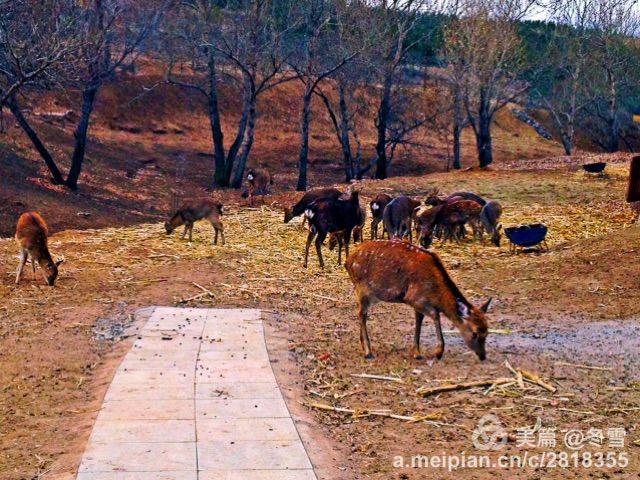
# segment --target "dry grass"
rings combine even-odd
[[[521,350],[513,364],[554,380],[561,377],[563,401],[550,408],[548,394],[512,385],[483,395],[481,390],[422,400],[416,393],[418,387],[505,376],[502,360],[508,355],[489,346],[490,361],[483,365],[471,360],[455,332],[448,334],[446,359],[433,367],[410,360],[407,347],[410,342],[410,313],[403,307],[382,304],[374,308],[371,324],[373,345],[378,357],[372,364],[363,361],[357,339],[351,285],[343,268],[337,264],[336,253],[325,250],[326,269],[320,270],[312,252],[309,270],[301,266],[306,231],[296,221],[284,225],[280,207],[267,205],[257,208],[232,206],[224,219],[228,245],[211,247],[212,227],[203,223],[196,225],[193,244],[165,234],[160,224],[145,224],[132,227],[63,232],[52,237],[51,251],[67,259],[54,290],[27,279],[17,289],[11,284],[16,252],[12,240],[0,240],[0,258],[5,266],[0,289],[0,353],[4,367],[0,377],[0,418],[2,478],[15,479],[29,477],[41,470],[69,471],[77,460],[109,376],[96,381],[96,372],[112,371],[104,359],[109,347],[92,340],[91,328],[97,318],[127,315],[136,307],[155,303],[202,306],[256,306],[278,314],[274,325],[288,337],[291,352],[299,363],[307,400],[350,409],[385,412],[438,422],[443,425],[397,424],[395,419],[382,420],[330,412],[317,413],[317,420],[345,451],[355,471],[363,471],[375,478],[390,478],[390,456],[408,445],[465,446],[477,413],[494,407],[508,413],[508,428],[531,422],[540,411],[559,425],[590,420],[596,425],[614,421],[631,427],[638,413],[624,410],[638,395],[627,375],[616,372],[616,383],[630,390],[607,393],[609,373],[593,370],[564,372],[538,351]],[[492,324],[503,344],[527,331],[547,332],[546,314],[554,311],[590,322],[592,317],[617,318],[640,314],[640,291],[637,284],[637,262],[637,228],[627,228],[632,214],[622,201],[625,184],[624,167],[613,167],[606,179],[586,178],[581,172],[466,172],[364,183],[365,198],[383,190],[421,195],[437,183],[443,191],[472,190],[504,203],[504,225],[540,220],[549,226],[549,254],[511,256],[506,250],[471,242],[435,246],[463,291],[474,302],[493,294],[499,300]],[[353,377],[354,372],[402,377],[402,384]],[[599,414],[570,417],[556,407]],[[536,397],[534,410],[528,396]]]

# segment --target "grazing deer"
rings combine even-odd
[[[284,223],[289,223],[294,218],[303,214],[314,201],[321,199],[328,199],[335,200],[342,196],[343,192],[335,188],[320,188],[316,189],[313,189],[305,193],[301,199],[292,207],[285,207],[284,212]],[[306,217],[304,217],[304,218],[306,222]]]
[[[246,177],[247,181],[247,189],[242,194],[243,198],[249,198],[250,205],[253,205],[254,196],[259,195],[263,197],[269,193],[269,185],[273,185],[274,182],[271,173],[265,169],[255,169],[251,168],[248,172]]]
[[[427,248],[432,244],[433,238],[437,233],[438,224],[437,226],[438,215],[444,206],[442,203],[441,205],[435,206],[428,209],[419,209],[416,213],[415,219],[418,242],[422,247]]]
[[[453,239],[458,243],[460,238],[466,234],[464,226],[468,223],[472,228],[474,232],[474,236],[480,236],[480,215],[482,208],[480,204],[472,200],[461,200],[454,203],[445,203],[440,211],[436,222],[442,225],[443,229],[443,242]]]
[[[489,201],[483,206],[479,216],[479,220],[482,227],[483,228],[479,230],[481,239],[483,238],[483,230],[487,232],[491,237],[491,241],[495,246],[500,247],[502,225],[498,223],[502,213],[502,206],[496,201]]]
[[[189,234],[189,242],[192,242],[192,234],[194,223],[201,220],[208,220],[214,228],[215,234],[213,243],[217,245],[219,233],[223,246],[225,243],[224,228],[220,218],[223,215],[224,207],[222,203],[209,199],[186,201],[175,213],[165,225],[167,235],[171,234],[177,227],[184,225],[185,227],[181,238],[184,239],[187,233]]]
[[[359,203],[359,191],[353,191],[347,199],[340,198],[333,200],[325,198],[316,200],[305,211],[310,227],[305,250],[304,268],[308,267],[308,256],[311,243],[316,235],[315,245],[320,267],[325,268],[321,250],[322,245],[327,235],[334,232],[342,232],[342,240],[348,257],[349,251],[349,245],[352,233],[355,227],[361,224],[363,213]]]
[[[485,199],[474,193],[461,191],[455,192],[446,197],[442,198],[439,194],[439,189],[436,188],[427,194],[425,201],[425,205],[436,206],[446,203],[454,203],[461,200],[470,200],[475,201],[482,206],[488,202]]]
[[[421,359],[420,338],[422,323],[425,315],[433,316],[438,342],[433,354],[434,358],[441,359],[444,351],[444,341],[440,321],[440,313],[444,313],[460,332],[467,346],[476,353],[480,360],[486,360],[485,342],[488,332],[488,323],[486,315],[491,303],[491,298],[479,309],[467,301],[448,274],[439,257],[435,254],[406,242],[397,240],[387,241],[379,240],[363,244],[347,258],[345,267],[355,287],[360,325],[360,340],[366,359],[373,358],[366,324],[370,306],[376,302],[405,303],[415,310],[414,358]]]
[[[403,238],[408,236],[411,243],[412,239],[412,221],[415,209],[420,206],[420,202],[402,194],[390,201],[385,208],[383,214],[383,223],[386,231],[390,238]]]
[[[370,203],[370,208],[372,216],[371,227],[371,239],[378,239],[378,226],[383,219],[383,213],[385,208],[392,199],[390,195],[383,193],[376,195]],[[384,226],[382,236],[384,238]]]
[[[20,261],[17,270],[15,283],[19,284],[27,260],[30,259],[35,280],[36,276],[36,262],[41,267],[46,283],[50,286],[54,286],[58,273],[58,266],[65,260],[53,261],[48,248],[48,228],[43,218],[36,212],[29,212],[21,215],[17,224],[15,238],[20,247]]]

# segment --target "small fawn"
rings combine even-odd
[[[366,359],[373,358],[367,327],[368,312],[371,305],[378,301],[394,303],[403,303],[413,307],[415,314],[415,326],[413,352],[414,358],[421,359],[420,338],[422,323],[425,315],[433,316],[438,342],[433,354],[434,358],[441,359],[444,351],[444,341],[440,321],[440,313],[444,313],[460,332],[467,346],[483,361],[486,357],[485,344],[488,331],[488,323],[486,315],[491,303],[491,298],[479,308],[468,302],[450,277],[439,257],[435,254],[405,241],[397,240],[386,241],[378,240],[363,244],[347,258],[345,267],[354,285],[360,324],[360,340]]]
[[[372,214],[371,229],[371,239],[378,239],[378,227],[380,223],[383,219],[383,213],[385,208],[392,199],[390,195],[382,193],[376,195],[370,203],[370,209]],[[382,238],[384,234],[385,231],[383,226]]]
[[[41,266],[45,280],[49,286],[54,286],[58,273],[58,267],[65,259],[54,262],[48,249],[48,228],[43,218],[36,212],[29,212],[21,215],[17,224],[15,238],[21,249],[19,266],[17,270],[15,283],[19,284],[26,262],[30,258],[35,280],[36,274],[36,262]]]
[[[166,223],[165,221],[165,227],[167,235],[171,234],[177,227],[184,225],[185,227],[181,238],[184,239],[187,233],[189,234],[189,241],[192,242],[192,234],[194,223],[200,220],[208,220],[214,228],[215,234],[213,243],[217,245],[218,239],[218,235],[220,234],[223,246],[225,243],[224,228],[220,218],[223,215],[224,207],[222,203],[209,199],[186,201]]]
[[[269,193],[269,185],[273,185],[274,182],[273,177],[269,171],[264,169],[251,168],[248,172],[246,177],[247,181],[247,190],[242,195],[243,198],[248,197],[250,205],[254,205],[254,196],[259,195],[263,197]]]

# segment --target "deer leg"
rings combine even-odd
[[[223,245],[225,244],[224,229],[222,224],[219,220],[211,219],[210,221],[215,232],[214,240],[214,244],[218,244],[218,237],[220,233],[222,244]]]
[[[441,327],[440,317],[440,313],[437,309],[433,314],[433,319],[437,337],[437,345],[433,353],[434,357],[439,360],[442,358],[444,351],[445,344],[443,335]]]
[[[412,221],[410,218],[408,222],[409,241],[412,245],[413,241],[413,230]]]
[[[377,239],[377,223],[375,219],[373,219],[371,223],[371,240]]]
[[[366,324],[368,316],[368,310],[371,304],[370,299],[365,295],[358,295],[358,316],[360,323],[360,342],[366,359],[373,359],[374,355],[372,354],[371,347]]]
[[[184,228],[183,235],[182,233],[181,240],[184,240],[186,235],[188,231],[188,223],[185,223]]]
[[[195,223],[190,223],[189,226],[189,241],[191,244],[192,240],[192,235],[194,224]]]
[[[338,264],[340,265],[342,264],[341,257],[343,246],[343,235],[341,232],[338,237]]]
[[[31,263],[33,274],[34,280],[38,279],[37,278],[36,273],[36,262],[34,258],[32,256],[31,258]]]
[[[310,246],[316,234],[313,229],[310,229],[308,234],[307,239],[305,250],[305,257],[303,265],[304,268],[307,268],[308,264],[308,258]]]
[[[20,254],[20,261],[17,269],[15,282],[17,285],[20,281],[25,264],[27,260],[28,254],[27,250],[23,249]]]
[[[419,360],[424,359],[420,352],[420,342],[421,330],[424,317],[424,314],[415,309],[415,327],[414,342],[413,353],[414,359]]]
[[[320,267],[324,269],[324,262],[321,249],[323,243],[326,237],[326,233],[320,232],[319,232],[315,241],[316,252],[318,257]]]

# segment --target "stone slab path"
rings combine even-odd
[[[259,310],[243,310],[156,308],[118,369],[106,395],[76,477],[80,480],[316,480],[313,468],[279,389],[269,361]]]

